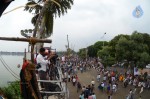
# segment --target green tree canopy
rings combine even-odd
[[[89,58],[90,57],[97,57],[97,56],[101,58],[103,63],[106,65],[111,65],[115,62],[124,62],[126,61],[128,67],[129,63],[134,63],[134,67],[135,66],[143,67],[147,65],[146,64],[150,63],[150,35],[146,33],[140,33],[136,31],[134,31],[131,35],[127,35],[121,34],[117,36],[116,36],[109,42],[104,42],[106,43],[104,47],[103,45],[103,41],[98,41],[93,45],[87,47],[88,51]]]

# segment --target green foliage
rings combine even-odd
[[[115,58],[111,56],[111,53],[112,47],[108,46],[104,46],[106,47],[103,47],[103,49],[98,51],[97,56],[98,54],[98,58],[99,56],[102,60],[102,64],[103,62],[104,66],[112,66],[115,62]]]
[[[87,47],[88,51],[87,53],[89,57],[96,57],[97,55],[97,49],[93,46],[95,45],[92,45]]]
[[[8,87],[6,87],[0,88],[1,93],[8,99],[21,99],[20,86],[19,81],[16,81],[8,85]]]
[[[146,33],[142,34],[143,36],[144,42],[143,43],[147,45],[148,49],[148,53],[150,54],[150,35]]]
[[[137,63],[138,67],[143,68],[145,67],[143,66],[145,66],[149,63],[150,55],[146,52],[144,52],[140,54],[139,57],[139,61]]]
[[[136,31],[129,35],[125,35],[121,34],[115,37],[109,42],[105,42],[105,46],[103,46],[103,41],[99,41],[95,43],[95,44],[88,47],[87,46],[88,52],[88,56],[91,57],[97,57],[97,56],[102,59],[102,63],[106,66],[110,66],[116,62],[123,62],[124,64],[124,66],[128,67],[132,61],[132,66],[137,66],[143,68],[148,64],[150,63],[150,35],[146,33],[140,33]]]
[[[32,29],[24,29],[26,30],[22,30],[20,31],[21,35],[27,38],[31,37],[27,34],[32,33],[33,33],[34,30]]]
[[[129,35],[125,35],[121,34],[117,36],[116,36],[109,42],[109,46],[113,47],[112,48],[111,54],[114,58],[116,54],[116,46],[120,38],[123,37],[127,39],[128,41],[130,37]]]
[[[144,42],[143,35],[142,34],[137,32],[136,30],[134,33],[133,31],[133,34],[131,36],[131,40],[132,40],[136,43],[143,43]]]
[[[51,36],[53,32],[53,27],[54,17],[60,17],[60,16],[65,14],[65,12],[66,14],[68,9],[71,9],[71,5],[73,5],[73,0],[37,0],[39,1],[35,0],[31,0],[26,4],[25,9],[25,11],[29,11],[30,13],[34,13],[35,15],[32,19],[31,21],[34,26],[36,26],[35,32],[36,31],[40,31],[41,35],[42,35],[41,38],[46,38]],[[40,30],[39,28],[40,26]],[[36,25],[37,24],[39,25]]]
[[[108,45],[108,42],[106,41],[99,41],[97,42],[93,45],[87,47],[88,51],[88,56],[91,57],[97,57],[97,54],[99,50],[103,49],[103,47]]]
[[[130,60],[131,54],[130,49],[129,51],[131,44],[130,46],[131,42],[124,37],[123,36],[119,38],[121,39],[118,40],[118,44],[117,42],[115,49],[116,47],[116,59],[119,61],[124,61],[122,60],[126,59]]]
[[[143,42],[145,42],[144,37],[142,33],[138,33],[136,30],[135,33],[134,31],[132,35],[131,35],[129,40],[124,38],[120,38],[117,45],[116,46],[116,59],[119,61],[127,60],[128,62],[130,61],[134,61],[135,66],[138,66],[143,68],[144,66],[150,62],[149,55],[149,49],[148,45],[150,45]],[[148,36],[147,34],[144,35]],[[148,42],[148,40],[145,41]]]
[[[101,50],[103,46],[104,41],[103,43],[103,41],[99,41],[95,43],[94,46],[95,48]]]
[[[29,1],[26,5],[24,10],[27,11],[29,11],[31,13],[32,12],[36,14],[40,13],[40,11],[42,8],[42,6],[33,0],[31,1]],[[31,5],[36,5],[34,6],[29,6]]]
[[[85,59],[87,56],[87,49],[85,48],[83,48],[79,50],[78,55],[83,59]]]

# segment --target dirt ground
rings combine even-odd
[[[85,72],[81,73],[80,72],[79,70],[78,72],[79,81],[80,81],[83,87],[84,84],[86,86],[90,84],[92,79],[94,78],[96,83],[94,93],[95,91],[96,97],[98,99],[108,99],[107,96],[108,98],[108,94],[106,92],[102,92],[98,90],[99,81],[98,83],[96,80],[97,71],[94,69],[92,69]],[[133,86],[129,85],[127,86],[129,87],[125,88],[124,89],[123,84],[122,82],[118,82],[118,89],[116,93],[112,95],[112,99],[126,99],[126,97],[128,94],[130,89],[134,89]],[[77,93],[77,91],[76,87],[73,86],[71,82],[68,82],[69,96],[70,96],[69,99],[79,99],[79,94],[80,96],[81,91]],[[150,90],[144,89],[143,93],[139,94],[140,90],[138,87],[137,90],[135,94],[135,99],[139,99],[139,96],[142,96],[142,99],[150,99]]]

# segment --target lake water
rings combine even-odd
[[[23,56],[18,56],[4,55],[0,55],[0,59],[1,59],[1,56],[7,64],[12,70],[13,71],[18,75],[18,78],[20,78],[19,75],[20,71],[23,61]],[[0,87],[5,86],[6,86],[8,81],[14,81],[16,80],[15,76],[14,78],[10,72],[9,74],[9,72],[4,66],[0,60],[0,86]],[[16,67],[19,65],[17,64],[20,64],[20,68]]]

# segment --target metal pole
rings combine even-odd
[[[69,49],[70,51],[69,47],[69,43],[68,34],[67,36],[68,48],[67,53],[68,51],[68,60],[69,58]],[[68,78],[67,76],[66,83],[66,99],[68,99],[67,90],[67,86]]]
[[[67,36],[68,48],[69,50],[69,43],[68,34]]]
[[[106,33],[106,31],[103,36],[100,38],[103,39]],[[104,39],[103,41],[103,48],[104,46]]]
[[[67,36],[68,48],[67,53],[68,51],[68,58],[69,56],[69,43],[68,34]]]

